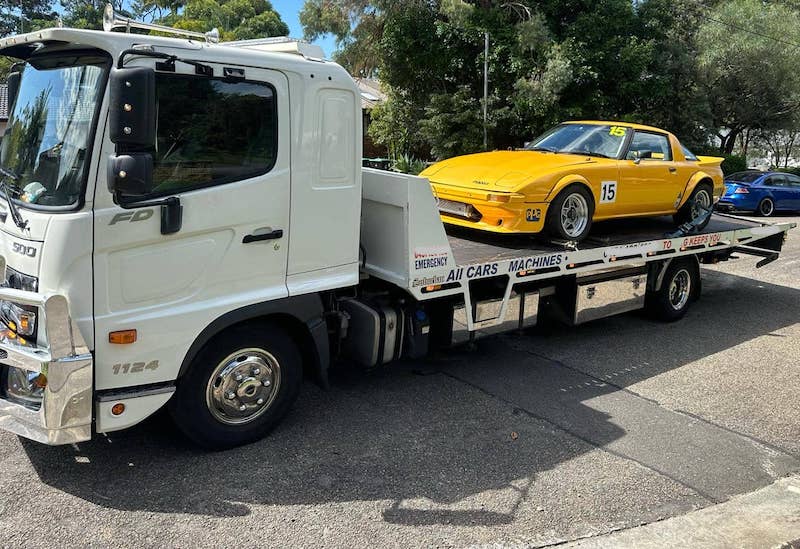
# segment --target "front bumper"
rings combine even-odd
[[[491,201],[486,198],[490,195],[498,195],[507,194],[502,192],[476,191],[461,189],[434,183],[433,188],[437,200],[443,200],[466,204],[472,206],[480,215],[480,219],[471,219],[450,214],[440,209],[440,214],[442,221],[449,224],[498,233],[538,233],[543,231],[549,203],[543,202],[527,202],[528,198],[512,193],[507,193],[510,199],[506,202]]]
[[[36,409],[10,401],[4,397],[0,398],[0,429],[49,445],[69,444],[91,439],[92,406],[93,358],[80,333],[70,315],[66,298],[60,295],[48,295],[0,287],[0,299],[23,305],[37,306],[38,310],[40,342],[45,341],[44,346],[26,347],[7,339],[0,339],[0,364],[31,372],[42,373],[48,378],[40,408]],[[4,270],[4,263],[0,257],[0,266]]]

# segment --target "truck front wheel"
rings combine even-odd
[[[283,330],[272,324],[238,327],[211,341],[198,355],[185,375],[179,380],[176,393],[169,403],[170,413],[180,430],[189,438],[200,446],[217,450],[234,447],[261,439],[273,429],[286,414],[297,397],[302,380],[302,364],[300,354],[294,342]]]
[[[659,320],[670,322],[678,320],[686,314],[692,302],[699,296],[700,286],[700,276],[699,267],[696,261],[688,259],[678,259],[672,261],[666,268],[659,290],[650,292],[646,295],[646,307],[651,316]]]

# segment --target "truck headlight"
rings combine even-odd
[[[13,339],[19,336],[31,336],[35,333],[36,323],[36,313],[13,303],[6,301],[0,301],[0,320],[6,329],[8,338]]]
[[[42,402],[44,391],[47,385],[47,378],[43,373],[32,372],[12,367],[8,367],[4,386],[6,397],[10,400],[27,406],[38,408]]]

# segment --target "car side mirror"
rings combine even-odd
[[[110,76],[109,131],[111,141],[116,144],[119,153],[121,147],[126,150],[137,149],[149,149],[155,147],[156,127],[155,71],[146,67],[132,67],[130,68],[113,69]]]
[[[652,151],[646,150],[634,150],[631,155],[633,162],[638,165],[642,159],[648,159],[652,158]]]
[[[150,153],[127,153],[129,154],[113,155],[109,157],[107,167],[107,182],[109,190],[118,202],[127,202],[143,196],[151,192],[153,177],[153,160]]]

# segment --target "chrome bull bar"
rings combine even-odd
[[[38,311],[39,343],[33,347],[24,346],[6,338],[0,338],[0,364],[31,372],[44,374],[47,378],[40,409],[35,409],[9,400],[4,397],[0,398],[0,429],[49,445],[69,444],[91,439],[93,371],[93,357],[70,314],[67,300],[64,296],[43,294],[0,287],[0,299],[20,305],[36,306]],[[0,256],[0,274],[5,273],[5,260]]]

